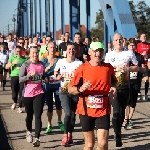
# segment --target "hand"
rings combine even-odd
[[[113,100],[115,100],[117,96],[117,91],[115,87],[111,87],[109,92],[113,94]]]
[[[15,60],[11,63],[14,64],[18,64],[18,60]]]
[[[144,79],[145,82],[149,81],[149,77],[147,76],[145,76]]]
[[[58,74],[56,78],[57,80],[61,80],[62,79],[62,75],[60,74]]]
[[[141,55],[145,56],[146,55],[146,51],[144,51]]]
[[[80,87],[80,91],[83,92],[88,89],[92,87],[91,83],[90,82],[89,80],[88,82],[86,82]]]
[[[35,76],[36,72],[35,74],[35,71],[33,71],[29,74],[32,76]]]
[[[50,82],[49,81],[47,77],[46,77],[44,81],[46,83]]]
[[[51,67],[51,64],[47,67],[48,71]]]

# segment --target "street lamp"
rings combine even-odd
[[[14,13],[12,20],[13,23],[14,21],[14,34],[15,32],[15,26],[16,18],[15,20],[15,15]]]

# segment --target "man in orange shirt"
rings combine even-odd
[[[95,138],[94,133],[94,129],[96,125],[97,133],[97,137],[98,141],[97,150],[108,150],[108,138],[109,134],[110,120],[111,104],[108,96],[110,91],[111,92],[113,93],[113,99],[115,99],[116,95],[116,86],[117,80],[115,76],[114,69],[110,64],[102,62],[102,60],[104,52],[103,45],[99,42],[92,42],[90,46],[90,48],[88,52],[91,58],[91,60],[90,61],[83,64],[76,70],[73,78],[70,85],[69,89],[69,93],[76,95],[80,95],[76,111],[76,114],[79,114],[81,124],[84,136],[85,142],[84,150],[93,150]]]

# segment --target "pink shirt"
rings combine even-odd
[[[44,93],[43,89],[42,88],[42,78],[44,70],[44,66],[40,63],[36,64],[31,63],[27,69],[27,75],[34,71],[36,72],[36,75],[32,77],[30,77],[30,78],[27,82],[24,93],[24,97],[33,97],[42,93]]]

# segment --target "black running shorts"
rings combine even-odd
[[[1,64],[0,66],[0,74],[3,74],[3,72],[8,72],[8,69],[5,69]]]
[[[92,117],[83,115],[79,115],[80,121],[82,127],[82,131],[85,132],[91,131],[94,130],[95,126],[97,130],[100,129],[102,129],[109,130],[110,126],[110,114],[107,114],[107,115],[100,117]]]

